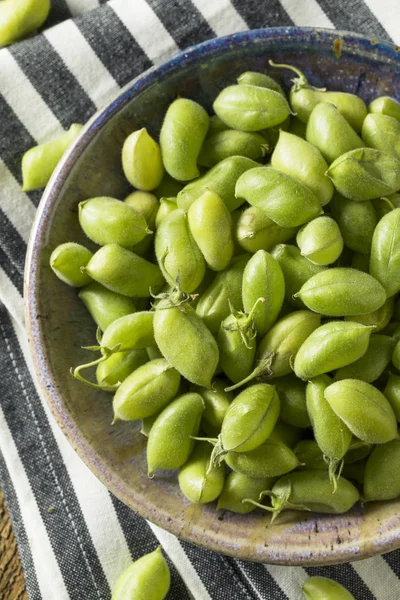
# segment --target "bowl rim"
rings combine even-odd
[[[144,518],[187,541],[198,544],[198,539],[194,539],[188,527],[183,533],[178,523],[161,521],[151,509],[141,504],[136,504],[131,495],[127,501],[127,484],[117,475],[105,470],[101,459],[81,432],[79,426],[68,414],[62,396],[54,385],[51,372],[47,365],[46,348],[38,306],[39,272],[39,257],[46,234],[46,223],[59,194],[66,182],[69,173],[84,150],[105,124],[128,103],[134,95],[145,90],[156,82],[164,79],[181,66],[187,67],[201,59],[210,59],[214,55],[235,46],[260,43],[265,39],[304,39],[304,35],[316,43],[322,38],[325,44],[330,41],[333,45],[339,39],[351,45],[352,53],[373,46],[382,61],[400,60],[400,48],[389,42],[375,40],[358,33],[323,28],[303,27],[275,27],[250,30],[208,40],[190,47],[174,55],[168,60],[159,65],[154,65],[127,84],[102,108],[95,113],[84,126],[77,138],[58,164],[44,192],[37,210],[28,245],[25,263],[24,282],[25,319],[28,337],[28,344],[33,365],[41,393],[45,398],[58,425],[73,448],[98,479],[117,497]],[[273,564],[300,565],[326,565],[357,560],[390,551],[400,546],[400,524],[396,530],[380,530],[378,544],[366,543],[362,550],[357,539],[341,551],[340,546],[335,547],[334,556],[330,558],[322,550],[311,555],[306,552],[301,554],[291,552],[291,544],[286,549],[287,553],[284,559],[266,548],[261,554],[247,545],[240,556],[223,543],[209,537],[204,547],[214,551],[248,560]]]

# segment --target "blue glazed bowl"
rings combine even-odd
[[[270,527],[269,517],[259,512],[244,516],[217,512],[214,506],[190,505],[180,493],[175,477],[149,480],[146,473],[145,442],[137,423],[122,423],[112,426],[111,396],[84,386],[69,375],[69,367],[88,361],[88,354],[79,347],[95,343],[95,327],[73,289],[67,287],[55,278],[48,265],[51,251],[60,243],[71,240],[86,243],[78,225],[77,203],[92,196],[106,195],[122,198],[129,190],[121,169],[120,154],[124,138],[133,130],[145,126],[153,136],[157,136],[167,105],[178,95],[194,98],[209,109],[218,92],[245,70],[267,71],[289,88],[291,74],[268,68],[268,59],[295,65],[304,71],[312,84],[359,94],[368,102],[379,94],[400,97],[399,49],[388,43],[382,43],[350,33],[308,28],[276,28],[250,31],[212,40],[191,48],[158,67],[149,70],[123,89],[117,97],[91,119],[52,177],[41,202],[30,242],[26,266],[26,316],[31,352],[42,390],[58,423],[69,441],[89,467],[112,492],[139,514],[180,537],[209,549],[244,559],[287,565],[323,565],[354,560],[385,552],[400,546],[400,501],[357,506],[349,514],[336,516],[286,512]]]

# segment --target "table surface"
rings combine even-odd
[[[11,521],[5,503],[3,494],[0,489],[0,598],[3,600],[28,600],[22,568],[15,537],[13,531]]]

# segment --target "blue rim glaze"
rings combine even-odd
[[[341,40],[344,59],[348,49],[349,55],[359,57],[362,63],[362,57],[370,54],[372,46],[378,63],[382,64],[400,61],[399,48],[387,42],[377,42],[358,34],[318,28],[280,27],[247,31],[213,39],[191,47],[175,56],[165,63],[150,69],[125,86],[109,104],[94,115],[83,129],[80,135],[57,167],[46,189],[38,209],[27,252],[25,275],[25,289],[26,319],[29,337],[29,343],[35,369],[38,375],[42,390],[58,423],[69,441],[81,457],[101,481],[117,496],[123,499],[125,483],[112,473],[107,472],[101,458],[94,453],[92,448],[68,413],[61,395],[57,392],[47,360],[38,307],[39,271],[39,259],[52,211],[63,186],[67,184],[68,175],[85,149],[110,119],[129,103],[133,97],[155,84],[166,79],[178,69],[187,67],[223,54],[233,48],[237,49],[277,42],[283,48],[285,44],[290,48],[296,43],[315,45],[316,51],[327,52],[328,45],[331,53],[336,40]],[[294,554],[288,542],[284,555],[277,555],[268,546],[239,548],[225,538],[220,540],[209,537],[204,545],[210,549],[246,559],[279,564],[329,564],[353,560],[389,551],[400,545],[400,526],[393,517],[392,524],[387,523],[372,542],[361,550],[356,539],[347,545],[337,544],[329,555],[322,550],[313,554],[304,549],[302,553]],[[161,522],[149,506],[147,511],[135,505],[133,500],[130,505],[148,519],[179,536],[181,528],[179,524]],[[196,543],[202,542],[192,536],[187,529],[183,538]]]

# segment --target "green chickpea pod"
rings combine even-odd
[[[70,129],[62,134],[46,143],[35,146],[27,151],[22,158],[22,175],[23,181],[22,190],[26,192],[45,187],[63,154],[76,138],[82,129],[82,125],[76,124],[72,124]],[[14,0],[0,1],[0,37],[1,39],[2,8],[8,5],[12,6],[15,4]],[[31,0],[29,4],[36,4],[42,0]],[[0,46],[2,45],[0,40]]]
[[[285,509],[305,511],[311,511],[330,514],[339,514],[347,512],[359,499],[359,493],[353,485],[342,477],[338,480],[336,492],[332,494],[332,488],[328,473],[318,470],[298,471],[282,476],[274,485],[271,491],[265,491],[259,496],[270,496],[272,508],[250,501],[257,506],[272,513],[272,521]]]
[[[321,265],[328,265],[334,263],[339,257],[343,249],[343,239],[339,228],[336,222],[331,218],[327,216],[320,216],[301,228],[297,235],[297,243],[300,249],[302,255],[312,262]]]
[[[321,206],[328,204],[332,197],[334,190],[333,184],[326,175],[328,165],[317,147],[295,135],[281,130],[279,136],[278,142],[271,157],[271,166],[294,177],[310,188],[318,199]]]
[[[354,94],[334,91],[328,91],[324,88],[316,88],[310,85],[304,74],[298,69],[292,66],[284,64],[276,64],[270,60],[269,63],[272,67],[289,69],[297,75],[293,80],[293,85],[290,91],[290,103],[293,111],[302,122],[307,123],[311,113],[315,106],[322,102],[327,102],[337,106],[338,110],[348,121],[355,131],[360,131],[364,120],[367,114],[367,108],[363,100]]]
[[[29,35],[41,27],[47,18],[50,10],[50,0],[3,0],[0,4],[0,46],[6,46],[15,42]]]
[[[382,96],[373,100],[370,104],[368,108],[369,113],[386,115],[396,119],[400,122],[400,103],[392,97],[386,96]]]
[[[307,579],[303,585],[302,589],[306,600],[354,600],[354,596],[349,591],[336,581],[322,576],[315,576]]]
[[[112,600],[127,600],[130,598],[145,598],[148,600],[164,600],[170,588],[170,571],[159,546],[155,551],[143,556],[132,564],[119,578],[113,591]]]
[[[230,127],[244,131],[251,132],[260,131],[280,124],[290,115],[290,107],[285,97],[280,93],[268,88],[251,85],[241,84],[237,85],[232,85],[224,88],[219,94],[213,104],[214,111],[220,119]]]
[[[197,159],[206,136],[209,125],[209,118],[207,112],[197,103],[189,99],[179,98],[170,105],[165,115],[160,134],[160,143],[163,162],[166,170],[171,177],[180,181],[189,181],[199,176],[199,171],[197,165]]]
[[[126,139],[123,145],[122,152],[122,166],[126,177],[131,185],[143,191],[151,191],[156,189],[160,184],[163,178],[164,173],[164,169],[159,146],[148,133],[146,129],[143,128],[130,134]]]

